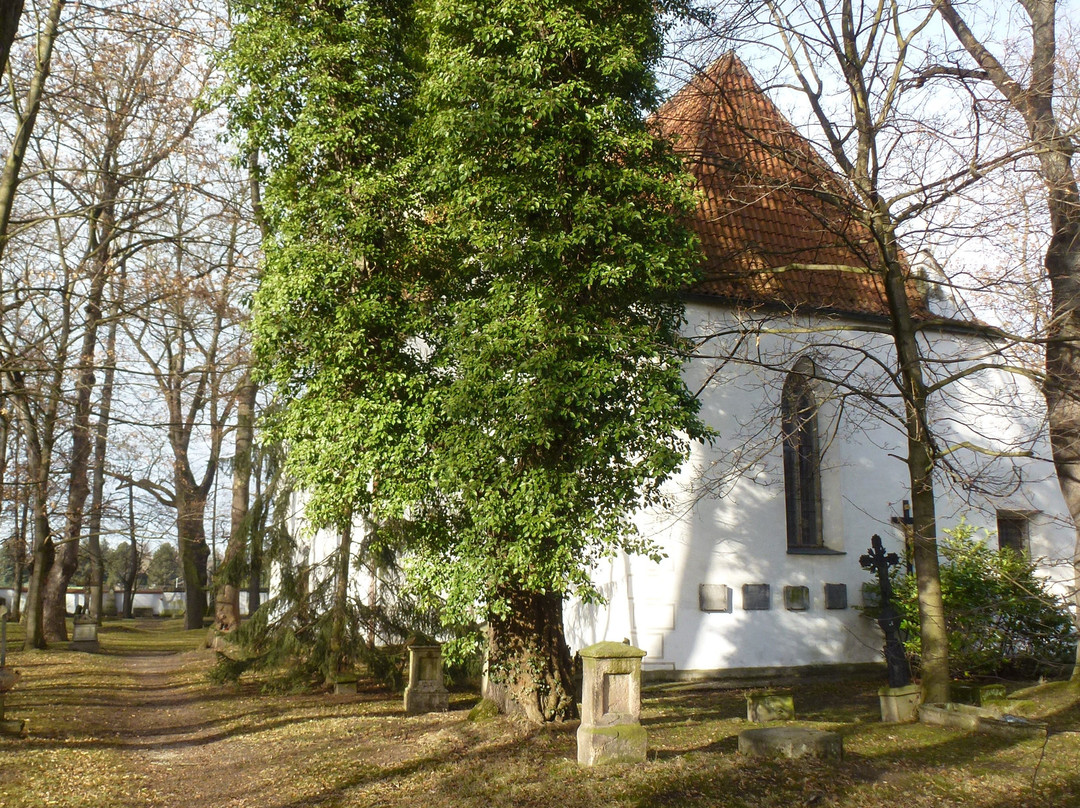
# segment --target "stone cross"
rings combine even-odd
[[[875,572],[878,578],[881,595],[881,603],[878,622],[884,632],[886,641],[884,651],[887,665],[889,686],[894,688],[903,687],[911,682],[910,669],[899,634],[901,619],[892,602],[892,588],[888,569],[899,564],[900,560],[896,553],[885,553],[880,535],[875,535],[871,539],[872,545],[868,552],[860,557],[860,565],[865,569]]]

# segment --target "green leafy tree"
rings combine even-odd
[[[148,583],[152,586],[164,587],[174,585],[177,579],[182,577],[182,569],[178,552],[175,546],[170,543],[163,543],[156,549],[151,558],[147,568]]]
[[[1063,600],[1049,590],[1047,582],[1036,573],[1036,566],[1030,559],[1007,548],[996,549],[977,537],[975,529],[964,521],[955,528],[944,530],[945,538],[941,545],[943,560],[940,571],[952,676],[961,677],[979,675],[1008,675],[1028,677],[1044,673],[1060,673],[1068,670],[1076,639],[1070,615]],[[894,593],[908,636],[905,646],[913,660],[918,660],[921,652],[916,584],[913,576],[900,576]]]
[[[313,497],[307,513],[318,524],[342,527],[351,516],[364,519],[374,535],[410,551],[413,582],[449,624],[485,620],[492,629],[488,663],[510,697],[536,722],[575,714],[569,654],[562,631],[562,601],[568,593],[592,594],[588,569],[604,553],[652,549],[632,530],[631,513],[658,498],[658,486],[683,460],[689,439],[704,434],[683,381],[680,292],[693,277],[697,246],[682,221],[693,201],[679,161],[644,121],[657,100],[652,68],[661,54],[662,26],[654,4],[440,0],[427,7],[420,26],[409,5],[334,0],[312,4],[245,2],[231,57],[236,119],[266,164],[267,262],[254,317],[258,358],[288,399],[273,433],[289,447],[289,469]]]

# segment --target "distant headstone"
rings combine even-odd
[[[699,589],[699,610],[705,612],[731,612],[731,590],[728,586],[721,584],[700,584]]]
[[[410,715],[432,712],[444,712],[448,710],[448,694],[444,682],[441,654],[441,645],[414,645],[409,648],[409,683],[405,690],[404,697],[405,712]]]
[[[742,588],[743,610],[769,610],[771,607],[771,590],[769,584],[744,584]]]
[[[775,727],[745,730],[738,734],[738,750],[740,754],[770,757],[798,758],[809,757],[840,760],[843,756],[842,736],[835,732],[793,727]]]
[[[638,763],[646,761],[647,735],[640,721],[641,660],[647,652],[624,643],[602,642],[580,650],[583,666],[582,714],[577,736],[579,765],[588,766],[610,763]]]

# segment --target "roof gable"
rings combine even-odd
[[[676,151],[682,155],[702,194],[693,222],[705,252],[704,277],[691,292],[734,302],[884,317],[889,316],[881,277],[870,269],[878,260],[871,233],[851,213],[855,203],[849,188],[761,90],[740,60],[729,52],[699,74],[659,109],[654,118],[661,133],[672,140]],[[914,317],[928,317],[925,300],[913,283],[909,283],[909,299]]]

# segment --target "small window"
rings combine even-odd
[[[812,361],[804,358],[797,363],[785,382],[782,397],[782,428],[784,484],[788,549],[819,548],[823,546],[821,490],[821,455],[818,422],[818,403],[811,383],[815,369]]]
[[[1029,553],[1029,530],[1031,514],[1019,511],[998,510],[997,515],[997,523],[998,545],[1001,549],[1008,548],[1018,554],[1025,555]]]

